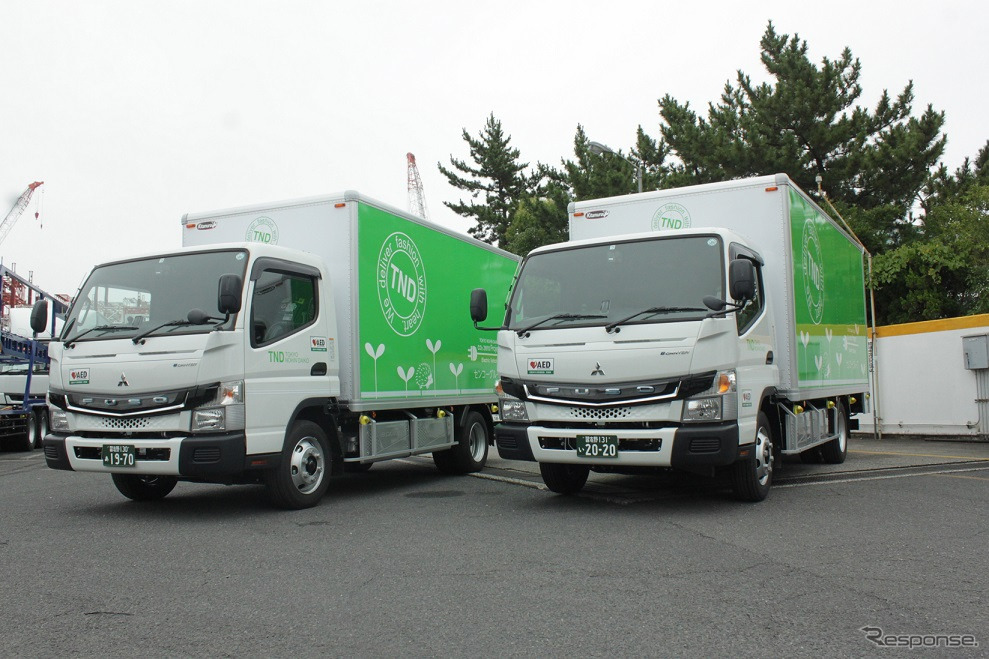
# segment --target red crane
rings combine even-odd
[[[35,190],[43,184],[40,180],[28,185],[27,189],[21,194],[0,225],[0,246],[2,244],[29,203]],[[2,277],[2,303],[4,308],[23,305],[27,303],[26,286],[12,277]],[[35,216],[37,220],[39,214],[36,211]]]

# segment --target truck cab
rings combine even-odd
[[[739,235],[721,228],[633,234],[606,240],[589,239],[536,249],[524,261],[510,299],[503,329],[498,336],[502,423],[495,428],[497,445],[503,458],[538,461],[549,489],[572,491],[582,486],[590,466],[603,472],[659,467],[706,473],[758,452],[760,457],[751,472],[756,482],[768,480],[773,460],[771,443],[758,440],[758,403],[779,384],[779,375],[771,357],[775,348],[768,303],[761,291],[763,258]]]

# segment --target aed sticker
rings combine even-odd
[[[325,337],[311,336],[310,339],[311,347],[311,351],[316,352],[327,352],[327,340]]]
[[[75,369],[69,372],[69,385],[82,385],[90,383],[90,371],[87,367],[82,369]]]
[[[549,358],[547,359],[530,359],[527,365],[528,367],[527,374],[554,374],[554,358]]]
[[[742,406],[744,408],[748,408],[753,406],[753,398],[751,390],[744,390],[741,392]]]

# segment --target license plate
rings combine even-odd
[[[104,445],[101,452],[103,465],[107,467],[135,467],[135,447],[132,445]]]
[[[578,457],[593,458],[618,458],[618,437],[610,435],[578,435],[576,439],[576,449]]]

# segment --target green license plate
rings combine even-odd
[[[576,449],[578,457],[593,458],[618,458],[618,437],[610,435],[578,435],[576,439]]]
[[[103,465],[107,467],[135,467],[135,449],[133,445],[104,445],[101,452]]]

